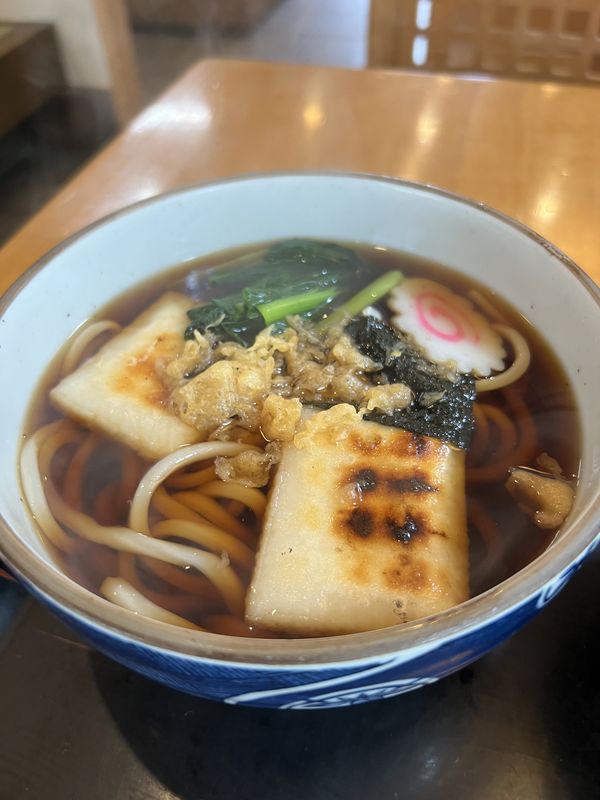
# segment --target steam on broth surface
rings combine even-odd
[[[570,509],[579,460],[579,427],[574,401],[563,370],[538,333],[509,305],[482,287],[443,267],[399,253],[312,241],[289,241],[221,253],[172,270],[117,299],[74,337],[50,368],[32,404],[21,463],[23,489],[47,545],[68,576],[119,605],[160,620],[193,629],[254,636],[326,635],[382,627],[440,611],[492,587],[525,566],[547,547]]]

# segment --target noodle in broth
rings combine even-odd
[[[272,480],[263,488],[219,479],[214,460],[229,459],[251,451],[262,453],[266,443],[260,430],[228,430],[223,438],[185,445],[152,464],[133,450],[56,413],[49,404],[47,388],[72,371],[168,287],[208,301],[214,291],[205,276],[207,267],[253,255],[242,250],[175,269],[118,300],[76,335],[50,370],[33,404],[27,428],[31,432],[22,450],[21,473],[25,497],[46,542],[62,569],[75,580],[119,606],[162,622],[187,628],[243,636],[274,636],[273,632],[244,620],[245,594],[251,578]],[[472,596],[489,588],[525,566],[548,546],[556,530],[541,530],[519,509],[503,487],[509,470],[519,465],[536,469],[536,457],[548,452],[560,463],[564,477],[572,481],[577,473],[579,446],[577,412],[563,370],[538,334],[508,304],[447,269],[401,254],[353,247],[375,272],[391,269],[435,281],[471,299],[501,337],[510,356],[506,370],[476,380],[477,397],[473,405],[474,431],[466,459],[466,486]],[[374,309],[378,316],[387,315],[380,302]]]

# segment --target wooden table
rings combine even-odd
[[[600,93],[597,88],[511,81],[470,80],[448,76],[376,71],[354,71],[275,64],[210,60],[198,63],[141,114],[0,251],[0,290],[6,288],[23,270],[65,237],[115,209],[179,186],[236,174],[277,170],[327,169],[378,173],[433,184],[485,202],[521,220],[561,247],[600,283]]]
[[[153,683],[90,650],[43,607],[31,602],[16,624],[7,647],[0,641],[0,685],[3,691],[0,719],[0,798],[39,800],[232,800],[309,800],[391,798],[543,798],[547,800],[600,797],[598,670],[600,655],[597,604],[600,550],[590,557],[575,580],[531,623],[474,665],[416,692],[353,708],[306,712],[240,708],[190,697]],[[56,242],[94,219],[128,203],[192,181],[263,169],[333,168],[380,172],[436,183],[486,201],[524,220],[550,237],[600,279],[598,90],[515,83],[494,83],[376,72],[364,73],[274,65],[207,62],[195,67],[62,191],[0,254],[3,285]]]

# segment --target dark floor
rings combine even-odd
[[[202,58],[213,57],[321,64],[359,68],[365,66],[367,39],[369,0],[282,0],[251,29],[235,33],[204,25],[193,28],[176,30],[147,27],[133,32],[144,99],[149,102],[193,63]],[[116,132],[107,93],[71,90],[56,98],[34,116],[0,139],[0,245],[20,227]]]
[[[107,94],[100,92],[65,91],[51,100],[31,117],[0,139],[0,245],[20,227],[115,133],[116,129]]]

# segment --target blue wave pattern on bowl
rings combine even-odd
[[[129,668],[175,689],[199,696],[232,704],[281,709],[315,709],[347,706],[389,697],[419,688],[454,672],[472,662],[513,634],[559,593],[599,542],[598,537],[575,561],[536,595],[517,607],[476,630],[442,644],[409,661],[400,656],[391,656],[333,667],[324,664],[305,668],[268,668],[263,666],[225,663],[166,651],[129,640],[96,626],[66,611],[29,584],[29,590],[52,608],[59,617],[98,650]]]

